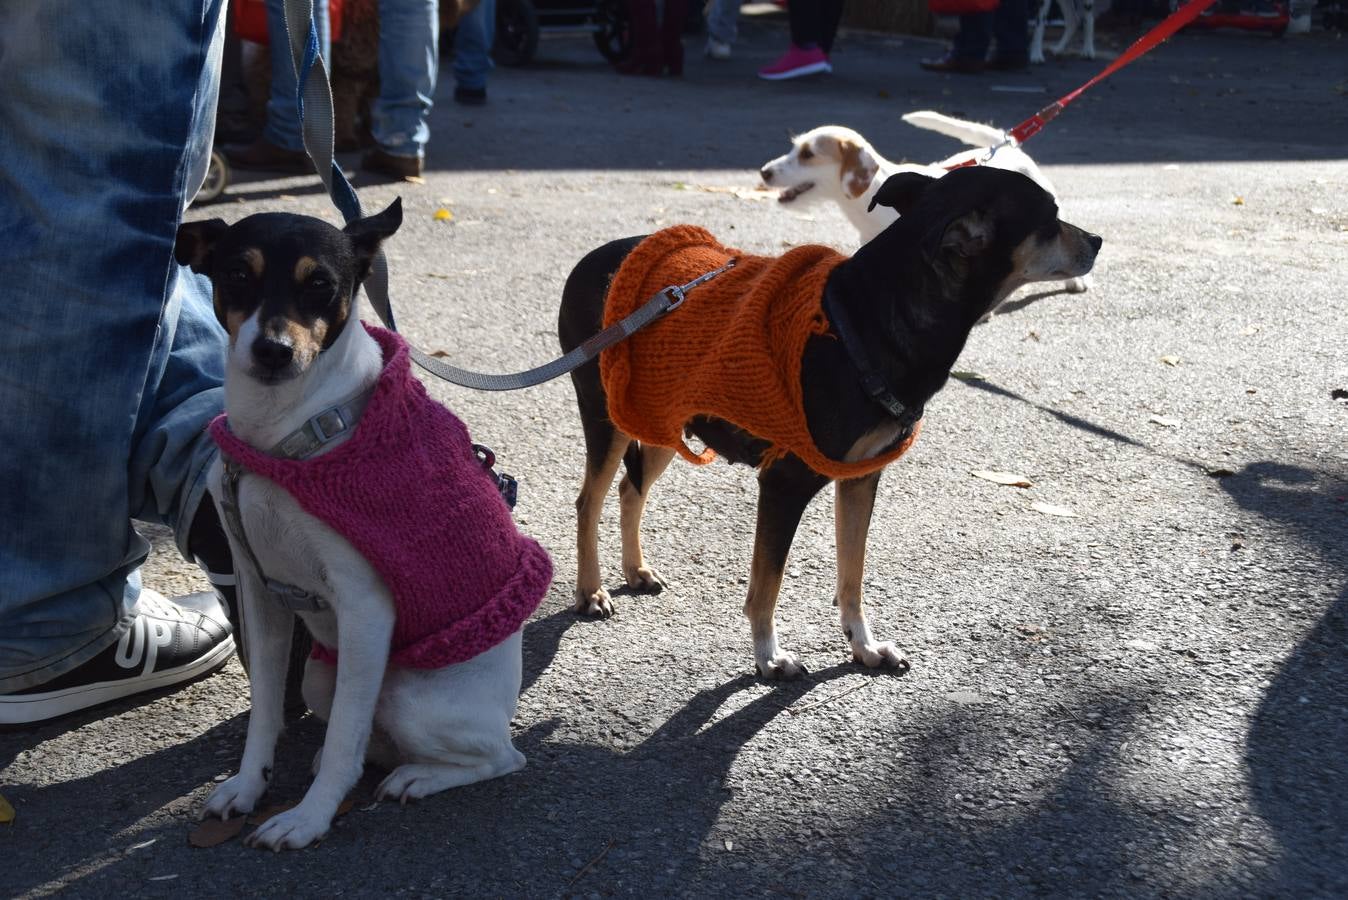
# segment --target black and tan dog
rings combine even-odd
[[[1082,276],[1090,271],[1103,240],[1059,219],[1052,196],[1020,173],[980,167],[958,170],[938,180],[910,172],[889,178],[873,201],[896,209],[902,217],[827,275],[820,304],[820,331],[805,340],[799,364],[799,405],[812,445],[805,455],[839,461],[838,468],[874,459],[878,466],[913,436],[924,405],[944,384],[974,324],[1017,287],[1030,282]],[[576,611],[606,617],[614,610],[602,583],[598,552],[598,525],[602,504],[620,463],[627,465],[620,487],[623,572],[631,589],[654,593],[665,585],[641,554],[640,519],[651,486],[675,455],[678,437],[662,446],[632,436],[642,428],[615,426],[606,358],[572,372],[586,443],[586,473],[578,500],[578,574]],[[804,671],[797,659],[777,645],[774,614],[788,551],[805,506],[832,479],[774,440],[747,430],[728,413],[715,418],[704,408],[684,422],[686,430],[729,461],[759,466],[759,500],[746,613],[751,623],[757,669],[766,678],[792,678]],[[872,668],[907,665],[894,643],[875,640],[862,610],[861,591],[866,537],[880,475],[878,468],[868,474],[836,480],[837,603],[854,658]],[[568,351],[601,329],[611,282],[644,238],[613,241],[582,258],[567,280],[559,315],[559,336]],[[680,317],[702,315],[695,303],[698,289],[690,292],[688,303],[647,328],[656,337]],[[658,359],[632,357],[631,367],[663,364]],[[736,365],[719,376],[732,380],[745,370]]]

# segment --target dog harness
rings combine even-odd
[[[546,594],[552,575],[551,561],[543,548],[517,530],[494,476],[484,467],[461,420],[428,396],[424,386],[411,374],[407,344],[395,333],[364,325],[383,351],[384,367],[349,439],[320,456],[304,459],[277,457],[252,447],[233,435],[223,414],[209,426],[226,462],[271,480],[288,492],[303,508],[342,535],[370,562],[392,593],[396,613],[389,663],[396,666],[433,669],[468,660],[501,642],[518,630]],[[334,661],[335,652],[316,643],[314,657]]]
[[[848,258],[831,248],[815,245],[798,247],[779,257],[749,256],[721,245],[708,231],[692,226],[674,226],[647,237],[628,256],[612,280],[605,303],[604,323],[607,327],[664,285],[681,283],[735,259],[734,267],[688,294],[683,308],[650,324],[624,342],[601,352],[600,369],[611,419],[618,429],[642,442],[672,448],[693,464],[707,464],[716,456],[710,448],[696,454],[684,441],[685,425],[696,416],[711,416],[725,420],[772,444],[759,463],[763,468],[790,452],[815,472],[833,479],[855,478],[878,470],[905,453],[917,437],[918,422],[897,446],[878,456],[854,462],[834,461],[817,448],[806,422],[800,373],[805,346],[811,336],[831,333],[822,300],[829,273]]]

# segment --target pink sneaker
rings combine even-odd
[[[828,73],[833,70],[826,54],[820,48],[803,49],[791,43],[787,52],[775,62],[759,70],[757,74],[761,78],[769,80],[784,80],[817,73]]]

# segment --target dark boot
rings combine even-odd
[[[664,13],[660,34],[662,63],[670,76],[681,76],[683,72],[684,51],[682,36],[688,8],[687,0],[665,0]]]
[[[627,0],[627,8],[632,38],[632,48],[628,57],[615,66],[620,73],[657,76],[662,72],[662,62],[660,44],[660,34],[654,0]]]

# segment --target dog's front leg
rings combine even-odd
[[[806,671],[795,656],[780,649],[776,636],[774,615],[787,556],[802,513],[812,498],[827,483],[827,479],[810,472],[793,460],[786,460],[768,468],[759,474],[760,490],[748,596],[744,610],[750,622],[757,670],[764,678],[785,680],[797,678]]]
[[[1084,0],[1083,7],[1083,41],[1082,54],[1085,59],[1095,59],[1096,54],[1094,42],[1095,11],[1094,0]]]
[[[871,668],[881,667],[907,669],[908,663],[894,642],[877,642],[872,635],[862,607],[862,587],[867,536],[880,476],[880,471],[861,478],[836,482],[835,531],[837,550],[837,584],[835,603],[839,608],[843,631],[851,645],[854,659]]]
[[[1043,43],[1047,19],[1049,12],[1054,0],[1043,0],[1036,19],[1028,54],[1030,63],[1040,64],[1045,62]]]
[[[345,578],[353,587],[333,599],[338,625],[338,651],[336,683],[317,776],[299,805],[268,820],[248,837],[249,844],[274,850],[302,848],[326,835],[337,809],[361,775],[376,707],[387,664],[395,616],[392,600],[382,581],[358,583],[356,578]]]
[[[251,708],[244,750],[238,773],[223,782],[213,791],[202,813],[203,818],[213,815],[226,820],[231,814],[251,812],[270,782],[276,744],[284,723],[284,694],[294,623],[294,615],[271,597],[250,566],[238,566],[238,584],[245,644],[248,653]],[[231,538],[231,548],[236,560],[247,559]]]

